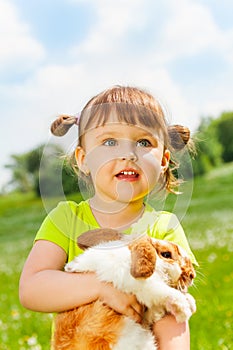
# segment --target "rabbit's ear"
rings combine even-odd
[[[123,236],[123,234],[122,234],[116,230],[106,228],[102,228],[102,229],[89,230],[78,237],[77,242],[78,246],[83,250],[84,250],[97,245],[104,242],[112,241],[121,240]]]
[[[135,278],[146,278],[150,277],[153,273],[155,269],[156,259],[156,251],[151,242],[150,238],[148,237],[143,237],[142,239],[138,239],[129,245],[129,248],[131,252],[131,275]]]

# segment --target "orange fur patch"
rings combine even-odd
[[[134,278],[146,278],[150,277],[153,273],[155,269],[156,258],[156,254],[155,249],[152,244],[150,239],[148,237],[139,240],[135,240],[131,245],[130,243],[129,248],[131,252],[131,273]]]
[[[124,318],[113,310],[98,300],[90,304],[81,306],[75,309],[61,313],[56,316],[55,323],[54,343],[53,344],[55,350],[82,350],[86,349],[91,350],[110,350],[109,344],[116,344],[120,334],[121,329],[123,328]]]

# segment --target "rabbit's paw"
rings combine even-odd
[[[177,322],[184,322],[188,320],[196,310],[196,307],[194,298],[189,295],[190,297],[187,298],[187,295],[181,294],[179,295],[181,296],[177,297],[168,298],[166,302],[166,308],[167,312],[168,312],[175,316]]]

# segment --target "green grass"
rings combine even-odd
[[[50,328],[50,316],[31,312],[22,308],[19,303],[18,298],[18,284],[19,278],[25,259],[31,248],[34,236],[45,214],[41,201],[35,198],[31,195],[8,195],[10,196],[0,198],[0,249],[1,253],[0,260],[0,308],[1,312],[0,317],[0,349],[5,350],[32,349],[37,350],[50,348],[44,344],[48,343]]]
[[[180,202],[178,210],[187,212],[182,221],[183,226],[196,256],[200,264],[195,284],[190,290],[197,301],[197,313],[190,319],[191,337],[191,350],[230,349],[233,345],[232,327],[233,309],[231,298],[233,286],[233,272],[232,268],[233,250],[233,217],[232,213],[233,203],[233,163],[213,171],[204,178],[195,179],[192,199],[187,209],[184,203]],[[14,194],[0,197],[0,311],[0,350],[24,350],[28,349],[39,350],[49,350],[51,315],[36,313],[25,310],[18,301],[18,280],[25,260],[31,248],[35,234],[46,214],[43,203],[32,195],[25,195]],[[176,200],[171,196],[168,206],[172,206]],[[53,207],[54,202],[50,202],[48,206]]]
[[[193,350],[201,350],[218,349],[227,350],[232,348],[233,344],[232,326],[233,314],[232,296],[233,280],[232,259],[233,261],[233,214],[233,164],[229,164],[222,169],[216,169],[209,174],[203,179],[196,180],[192,199],[186,215],[183,221],[183,226],[200,264],[199,272],[196,283],[196,287],[191,290],[197,301],[197,313],[192,318],[190,322]]]

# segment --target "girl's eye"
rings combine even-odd
[[[115,146],[117,143],[118,142],[114,139],[108,139],[104,141],[103,144],[105,146]]]
[[[150,141],[146,139],[142,139],[142,140],[137,141],[137,146],[144,147],[151,147],[152,145]]]

